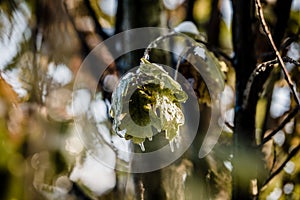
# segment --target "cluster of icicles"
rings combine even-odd
[[[156,64],[153,64],[142,58],[142,62],[136,71],[128,73],[121,78],[115,90],[112,95],[112,104],[110,112],[113,119],[113,131],[121,137],[132,140],[135,143],[140,145],[142,151],[145,151],[144,142],[147,137],[150,142],[155,134],[165,133],[165,138],[170,142],[171,151],[174,151],[174,143],[178,144],[180,136],[179,135],[179,127],[184,124],[184,116],[181,105],[183,103],[187,100],[188,96],[182,89],[179,83],[174,80],[162,67]]]

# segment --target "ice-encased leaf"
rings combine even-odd
[[[172,79],[168,74],[161,66],[142,60],[143,62],[135,72],[130,72],[121,78],[117,87],[112,95],[112,101],[111,114],[114,119],[113,124],[113,129],[116,134],[127,139],[131,139],[134,143],[141,144],[148,138],[151,139],[154,135],[153,131],[164,132],[167,139],[171,141],[179,134],[179,127],[184,124],[184,116],[180,102],[183,103],[187,100],[188,96],[182,89],[179,83]]]

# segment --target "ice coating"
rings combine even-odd
[[[156,133],[164,132],[166,139],[172,142],[179,133],[179,127],[184,124],[184,115],[182,111],[181,103],[183,103],[187,100],[188,96],[182,89],[179,83],[172,79],[172,78],[161,66],[142,60],[142,63],[135,72],[130,72],[121,78],[117,87],[112,95],[112,104],[110,113],[114,119],[113,122],[113,131],[120,136],[126,139],[130,139],[135,143],[143,147],[143,143],[147,137],[150,142]]]

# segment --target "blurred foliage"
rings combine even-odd
[[[0,199],[26,199],[121,199],[134,199],[136,189],[131,174],[109,171],[116,180],[111,180],[110,186],[104,184],[107,174],[91,174],[104,179],[86,182],[83,176],[80,181],[72,180],[70,175],[74,169],[87,167],[94,164],[75,134],[74,117],[69,111],[73,90],[73,80],[84,56],[83,51],[87,52],[102,41],[101,35],[95,31],[95,26],[98,22],[104,29],[113,29],[109,35],[113,32],[117,17],[108,15],[99,4],[102,0],[77,1],[73,0],[58,1],[36,0],[21,1],[8,0],[0,2],[0,160]],[[219,60],[228,69],[224,71],[225,85],[222,113],[228,119],[217,145],[207,158],[201,160],[197,158],[199,147],[198,141],[186,153],[181,160],[164,169],[161,182],[166,193],[167,199],[174,199],[174,191],[178,193],[178,199],[196,199],[202,197],[206,199],[229,199],[231,195],[232,141],[233,108],[234,104],[235,73],[228,58],[216,53]],[[262,177],[269,175],[277,169],[293,148],[300,144],[300,117],[298,113],[288,124],[262,147],[264,166],[256,170],[266,172]],[[263,187],[261,191],[256,191],[258,185],[263,183],[253,180],[253,194],[259,194],[259,199],[300,199],[300,154],[298,153],[286,165],[282,171]],[[282,88],[287,87],[278,69],[274,67],[273,77],[264,86],[267,92],[263,92],[257,108],[257,126],[260,139],[280,124],[283,119],[296,104],[290,96],[281,103],[289,108],[280,117],[272,118],[268,106],[277,101],[272,93],[276,87]],[[196,72],[185,67],[183,63],[179,71],[195,80],[193,87],[198,94],[201,110],[201,124],[199,135],[204,134],[210,114],[209,103],[206,86]],[[299,35],[299,8],[291,11],[285,38],[293,40],[281,52],[299,61],[300,44]],[[212,10],[211,5],[212,1],[196,0],[193,5],[193,18],[199,29],[207,35],[207,29]],[[180,1],[172,10],[165,5],[160,14],[165,17],[164,25],[173,28],[186,19],[187,11],[187,1]],[[232,52],[231,27],[223,16],[220,22],[219,47],[230,58]],[[112,136],[110,130],[111,122],[107,114],[107,105],[101,99],[101,115],[105,119],[91,118],[101,131],[104,141],[107,133],[110,142]],[[262,37],[263,33],[258,33],[257,44],[259,62],[262,54],[268,54],[266,41]],[[271,28],[276,21],[273,11],[273,4],[266,0],[265,13]],[[290,64],[292,78],[300,92],[300,68]],[[118,163],[126,162],[115,153],[115,147],[109,146],[112,158],[116,158]],[[87,7],[89,2],[97,19],[92,17]],[[92,81],[97,81],[87,72],[84,77]],[[105,189],[88,187],[92,185],[105,185]],[[98,167],[105,171],[106,169],[95,165],[93,173]],[[283,105],[277,105],[276,110]],[[179,191],[186,191],[185,195]]]

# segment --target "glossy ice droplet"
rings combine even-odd
[[[292,183],[288,183],[284,185],[283,190],[285,194],[291,194],[293,192],[294,188],[294,184]]]
[[[121,137],[125,137],[125,135],[127,131],[128,130],[124,129],[122,130],[116,130],[116,134],[120,136]],[[116,127],[116,129],[117,129],[117,128]]]
[[[145,151],[144,143],[142,141],[139,145],[142,151]]]
[[[275,143],[279,146],[282,146],[284,144],[285,140],[285,133],[281,130],[279,131],[275,134],[273,138]]]
[[[288,162],[287,162],[284,168],[284,171],[289,174],[292,174],[295,168],[295,163],[291,161],[290,161]]]
[[[148,140],[151,141],[152,141],[153,138],[152,137],[148,137]]]

